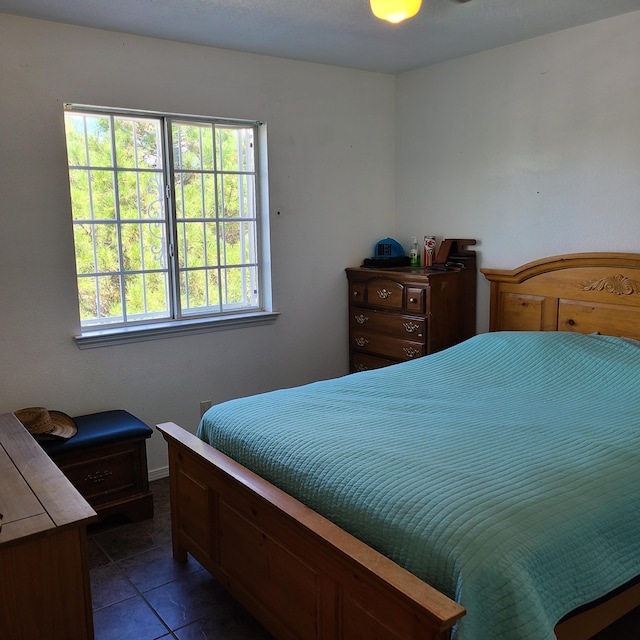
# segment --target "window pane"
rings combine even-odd
[[[81,322],[86,323],[122,322],[122,311],[120,281],[119,276],[100,276],[93,278],[79,278],[78,283],[81,314]]]
[[[182,308],[183,315],[211,314],[220,313],[220,277],[217,269],[205,269],[203,270],[191,270],[181,273],[181,294],[183,303]]]
[[[87,155],[87,147],[85,135],[85,116],[78,114],[65,113],[65,125],[67,148],[68,163],[70,167],[77,166],[85,166],[88,164]]]
[[[203,175],[199,173],[188,172],[177,175],[175,185],[177,218],[201,218],[204,216],[203,207]]]
[[[235,268],[225,269],[226,285],[226,304],[228,305],[241,304],[245,296],[244,287],[244,269]]]
[[[215,218],[219,215],[217,213],[216,190],[216,176],[209,174],[203,174],[203,189],[204,191],[203,198],[204,216],[208,218]]]
[[[224,263],[228,265],[232,264],[236,265],[240,263],[239,227],[238,223],[225,222],[221,225],[223,230],[222,242]]]
[[[119,168],[162,168],[162,158],[159,141],[161,135],[160,124],[159,120],[153,120],[130,118],[115,118],[114,123],[116,142],[116,163]]]
[[[70,167],[84,167],[89,164],[87,157],[87,142],[85,126],[86,120],[86,116],[78,114],[65,113],[64,123],[67,140],[67,155]]]
[[[103,276],[97,277],[100,297],[100,316],[102,317],[120,321],[122,320],[122,298],[121,281],[119,276],[115,275],[111,276]]]
[[[127,308],[127,319],[131,321],[151,320],[168,317],[167,292],[166,282],[164,274],[130,274],[125,277]]]
[[[147,273],[145,276],[145,289],[147,296],[147,312],[166,317],[170,317],[168,275],[166,271],[161,273]]]
[[[91,209],[89,183],[90,177],[89,173],[85,170],[78,170],[70,169],[69,173],[70,179],[70,191],[72,203],[72,215],[74,220],[87,220],[91,218]]]
[[[88,155],[88,165],[95,167],[113,167],[113,159],[111,137],[111,121],[109,117],[87,115],[84,119],[86,128]]]
[[[143,253],[144,260],[143,265],[144,270],[162,270],[166,271],[168,266],[167,261],[166,228],[165,223],[155,222],[141,224]]]
[[[257,292],[255,289],[257,271],[253,268],[230,268],[225,270],[226,292],[225,309],[230,310],[240,307],[257,306]]]
[[[166,251],[164,229],[164,225],[155,223],[122,224],[121,235],[123,262],[123,271],[163,270],[166,266]]]
[[[205,266],[205,250],[204,225],[200,222],[194,223],[186,223],[183,225],[185,232],[184,252],[185,266],[189,268],[201,267]]]
[[[183,310],[188,309],[192,309],[206,306],[206,279],[204,270],[191,270],[182,272],[181,277],[181,289],[183,304]]]
[[[185,259],[187,252],[186,223],[177,223],[177,249],[178,265],[181,269],[186,267]]]
[[[164,199],[162,195],[161,174],[149,172],[118,172],[118,196],[120,219],[164,218]]]
[[[139,271],[143,269],[141,232],[141,225],[137,224],[122,225],[121,234],[123,249],[123,271]]]
[[[127,305],[127,314],[130,318],[137,315],[139,316],[143,314],[145,310],[146,304],[144,288],[143,274],[125,275],[125,286]]]
[[[104,273],[114,273],[120,271],[120,262],[118,248],[118,227],[114,224],[100,224],[94,226],[95,247],[97,262],[97,271]]]
[[[116,207],[115,203],[114,176],[113,171],[92,170],[90,173],[89,196],[90,200],[90,218],[97,220],[114,220]]]
[[[218,240],[219,226],[217,223],[205,223],[206,250],[207,260],[207,266],[218,266],[219,264],[218,254],[219,246]]]
[[[252,222],[227,222],[223,223],[224,234],[223,237],[225,263],[229,265],[237,265],[256,262],[256,248],[255,235],[256,225]]]
[[[214,311],[218,311],[220,306],[220,273],[218,269],[209,269],[207,273],[207,278],[209,298],[209,305]]]
[[[174,163],[177,169],[184,170],[203,170],[212,171],[214,167],[213,158],[212,127],[208,124],[174,123],[172,128],[173,132],[173,143]]]
[[[178,155],[175,183],[176,215],[178,222],[178,264],[180,269],[188,269],[188,273],[181,273],[181,307],[184,314],[210,311],[231,310],[257,306],[257,270],[239,269],[241,265],[257,266],[257,228],[254,168],[253,128],[215,125],[216,156],[212,172],[208,166],[210,138],[204,134],[210,127],[174,123],[173,132],[178,138],[174,140],[174,154]],[[217,269],[206,269],[218,265],[236,267],[228,274],[226,268],[221,281]],[[223,224],[203,221],[209,219],[218,220],[220,215],[227,221]],[[219,310],[220,298],[224,301],[225,308]]]
[[[239,248],[239,262],[243,264],[257,264],[256,229],[256,222],[242,222],[240,225]]]
[[[97,269],[94,250],[95,250],[93,230],[93,225],[87,224],[76,224],[74,227],[74,238],[77,275],[95,273]]]
[[[220,181],[221,191],[220,195],[221,205],[224,217],[253,217],[254,211],[252,206],[253,202],[253,198],[249,191],[252,187],[252,180],[248,180],[246,175],[231,175],[227,174],[220,177]]]
[[[217,137],[217,151],[220,161],[219,170],[233,172],[254,172],[253,138],[253,128],[244,128],[226,127],[219,125],[216,127]]]
[[[78,278],[78,291],[80,314],[81,322],[84,322],[95,319],[98,315],[97,310],[97,281],[93,278]]]

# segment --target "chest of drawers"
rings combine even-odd
[[[476,334],[476,271],[475,254],[471,252],[465,256],[456,257],[455,262],[460,265],[444,271],[442,266],[434,270],[408,267],[393,269],[346,268],[349,288],[350,372],[366,370],[417,358],[447,348]]]

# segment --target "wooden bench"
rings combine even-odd
[[[78,429],[77,434],[67,440],[40,440],[41,446],[97,513],[99,522],[112,515],[126,516],[131,522],[153,517],[153,496],[149,489],[145,440],[152,435],[152,429],[136,417],[124,410],[112,410],[73,417]]]

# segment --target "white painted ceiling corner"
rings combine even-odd
[[[436,0],[424,0],[418,16],[394,26],[372,16],[368,0],[19,0],[0,0],[0,12],[89,27],[331,65],[395,74],[549,33],[640,10],[640,0]]]

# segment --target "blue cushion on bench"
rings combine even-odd
[[[40,441],[41,445],[49,455],[56,455],[135,438],[149,438],[152,434],[152,429],[136,417],[124,410],[112,410],[73,417],[78,429],[77,434],[67,440],[61,439]]]

